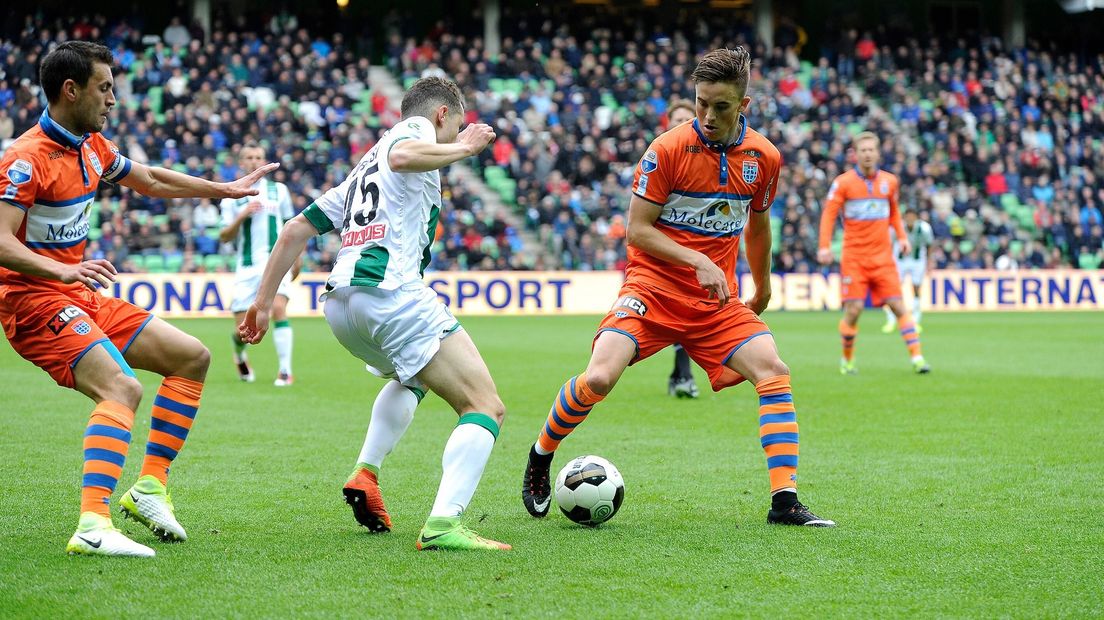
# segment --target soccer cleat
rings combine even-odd
[[[291,386],[293,383],[293,376],[289,373],[284,372],[280,372],[274,382],[274,386],[278,387],[282,387]]]
[[[922,333],[923,329],[920,323],[916,321],[915,326],[916,332],[918,335]]]
[[[885,334],[890,334],[897,330],[897,323],[893,320],[889,320],[881,327],[881,332]]]
[[[376,474],[370,470],[359,466],[348,480],[342,490],[346,502],[352,508],[354,517],[358,523],[373,532],[391,532],[392,523],[391,519],[385,508],[380,491]]]
[[[460,517],[430,517],[422,529],[416,542],[416,548],[421,551],[438,550],[509,550],[513,548],[508,544],[484,538],[480,536],[460,523]]]
[[[920,357],[912,360],[913,370],[918,374],[927,374],[931,372],[931,368],[929,364],[925,361],[923,357]]]
[[[135,557],[155,557],[155,550],[131,540],[114,527],[110,519],[101,515],[91,512],[86,512],[81,514],[78,528],[67,544],[66,550],[69,555],[93,555]]]
[[[854,360],[848,360],[844,358],[841,358],[840,363],[840,373],[843,375],[856,375],[858,372],[857,368],[855,365]]]
[[[531,447],[526,468],[523,479],[522,497],[524,506],[532,516],[540,518],[547,515],[551,502],[551,489],[549,477],[549,472],[553,454],[541,455],[536,452],[535,447]]]
[[[184,529],[175,518],[172,500],[165,487],[158,479],[150,475],[144,475],[139,478],[131,489],[124,493],[119,502],[120,509],[124,518],[134,519],[148,528],[164,542],[183,542],[188,538]]]
[[[239,358],[235,357],[235,362],[240,380],[244,382],[251,383],[255,381],[255,376],[248,362],[247,358],[244,355]]]
[[[693,399],[699,397],[699,390],[693,378],[680,379],[672,378],[669,381],[669,395],[679,398],[689,398]]]
[[[788,508],[779,510],[771,509],[768,513],[767,518],[768,524],[814,527],[835,527],[836,523],[832,520],[820,518],[814,514],[805,506],[798,502]]]

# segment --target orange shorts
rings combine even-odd
[[[735,385],[745,380],[740,374],[726,366],[727,361],[743,344],[761,335],[770,335],[769,329],[754,312],[737,299],[733,299],[721,309],[714,300],[691,300],[645,290],[641,287],[627,284],[621,289],[618,299],[600,324],[597,336],[606,331],[615,331],[630,337],[638,348],[631,364],[638,362],[673,344],[681,344],[693,360],[707,372],[714,392]]]
[[[45,370],[60,386],[71,388],[75,387],[73,368],[93,346],[104,344],[125,372],[132,373],[122,356],[137,335],[153,317],[149,312],[125,301],[100,295],[84,289],[63,292],[47,288],[35,289],[0,287],[0,322],[14,350],[25,359]]]
[[[841,265],[840,273],[841,279],[841,301],[856,300],[865,300],[869,291],[873,307],[879,307],[892,298],[900,298],[902,294],[899,271],[893,261],[883,265],[879,264],[874,265],[843,261]]]

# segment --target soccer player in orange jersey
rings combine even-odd
[[[522,500],[529,513],[540,518],[547,514],[551,500],[549,473],[555,449],[611,391],[627,367],[674,343],[682,343],[691,358],[706,371],[715,392],[748,379],[759,395],[760,437],[767,459],[772,500],[768,523],[829,527],[836,523],[813,515],[797,498],[798,431],[788,367],[781,361],[770,329],[757,317],[770,302],[771,231],[768,217],[780,168],[780,153],[766,138],[748,127],[742,112],[748,107],[749,53],[740,47],[714,50],[704,55],[691,75],[695,85],[695,120],[670,130],[654,140],[637,167],[629,210],[627,274],[619,297],[599,327],[586,370],[563,384],[529,457],[523,480]],[[745,305],[737,296],[736,265],[740,236],[747,225],[747,257],[756,289]]]
[[[690,365],[690,358],[681,344],[674,344],[675,364],[668,381],[668,394],[680,398],[697,398],[699,394],[699,389],[693,377]],[[685,99],[681,99],[671,103],[667,111],[668,125],[668,130],[693,120],[695,111],[693,102]]]
[[[915,373],[927,374],[932,370],[922,356],[920,340],[915,324],[903,304],[900,283],[889,234],[890,225],[896,231],[902,254],[908,255],[912,247],[902,225],[898,204],[899,182],[895,175],[879,169],[879,139],[872,132],[861,132],[854,139],[857,167],[838,176],[830,187],[820,225],[818,261],[826,266],[834,262],[830,246],[837,217],[842,216],[844,236],[840,268],[843,317],[839,325],[843,352],[840,364],[840,374],[856,374],[852,350],[858,329],[857,325],[868,292],[875,306],[888,305],[897,318],[901,335],[908,349]]]
[[[79,526],[66,547],[70,553],[151,557],[155,551],[126,537],[112,526],[108,503],[122,470],[143,388],[131,368],[144,369],[165,376],[153,404],[149,437],[139,479],[119,501],[124,515],[140,521],[165,541],[184,541],[187,535],[176,519],[166,488],[168,468],[182,447],[196,414],[210,357],[207,348],[195,338],[125,301],[100,295],[95,290],[111,285],[117,270],[106,259],[83,260],[91,207],[100,179],[155,197],[241,197],[256,193],[250,186],[277,165],[272,163],[233,183],[217,183],[130,161],[100,134],[114,105],[111,50],[90,42],[70,41],[57,46],[41,62],[40,83],[49,103],[38,123],[17,139],[0,160],[0,322],[15,352],[49,373],[58,384],[81,392],[95,402],[83,439],[84,457]]]

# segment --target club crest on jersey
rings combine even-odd
[[[889,184],[887,180],[882,180],[879,186],[880,193],[885,194],[889,194]]]
[[[88,158],[97,175],[102,175],[102,166],[100,161],[97,155],[94,151],[90,150],[88,152]]]
[[[31,180],[33,173],[32,165],[28,160],[18,159],[10,165],[7,175],[12,184],[17,185],[21,185]]]
[[[47,323],[47,328],[56,335],[60,334],[61,330],[73,319],[86,313],[75,306],[67,306],[50,319]]]
[[[73,325],[73,330],[79,335],[88,335],[91,331],[91,327],[86,321],[81,321]]]
[[[759,167],[757,161],[744,161],[742,167],[742,177],[745,182],[750,184],[755,182],[758,177]]]
[[[616,318],[624,318],[628,316],[628,312],[619,310],[614,313]]]
[[[647,189],[648,180],[648,176],[646,174],[642,174],[639,179],[637,185],[636,194],[645,194]]]
[[[653,172],[658,168],[658,156],[655,150],[648,150],[641,161],[641,171],[646,174]]]

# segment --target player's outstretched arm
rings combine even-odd
[[[755,292],[746,304],[755,314],[760,314],[768,307],[772,292],[770,276],[771,270],[771,257],[772,235],[770,221],[770,209],[760,212],[752,210],[749,214],[747,230],[745,237],[746,255],[750,271],[755,287]]]
[[[247,312],[245,319],[239,326],[239,336],[244,342],[255,344],[262,340],[269,327],[269,313],[280,282],[305,249],[309,238],[318,235],[318,229],[301,214],[288,222],[281,231],[266,266],[256,295],[256,299]]]
[[[495,139],[494,129],[484,124],[471,124],[458,134],[456,142],[444,144],[412,139],[401,140],[393,145],[388,155],[388,164],[395,173],[416,173],[437,170],[460,160],[479,154]]]
[[[74,264],[66,264],[33,252],[17,239],[16,234],[24,218],[23,212],[16,207],[0,204],[0,266],[23,274],[61,282],[68,284],[79,282],[92,290],[108,287],[115,279],[116,269],[109,261],[102,259],[89,260]]]
[[[676,264],[695,268],[700,286],[709,293],[709,297],[717,297],[720,307],[726,304],[731,294],[724,272],[704,254],[680,245],[668,236],[655,228],[654,224],[661,212],[661,207],[634,194],[630,202],[627,235],[627,243],[654,257]]]
[[[263,176],[279,167],[279,163],[268,163],[249,174],[232,182],[222,183],[188,175],[164,168],[146,166],[132,161],[132,169],[119,183],[144,195],[162,198],[239,198],[258,194],[258,190],[251,187]]]

